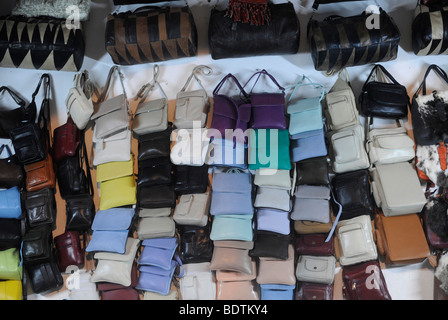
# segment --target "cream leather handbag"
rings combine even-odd
[[[202,263],[194,263],[184,264],[184,276],[179,280],[180,292],[182,300],[216,300],[216,280],[214,275],[210,268],[209,262],[204,262]]]
[[[288,259],[284,260],[267,257],[259,257],[259,263],[257,276],[256,280],[258,284],[272,284],[293,285],[296,283],[295,270],[294,247],[293,245],[289,245],[288,250]]]
[[[333,256],[322,256],[300,255],[298,259],[296,270],[296,276],[298,281],[307,282],[312,282],[326,284],[332,284],[334,281],[336,262],[336,258]]]
[[[208,216],[209,210],[211,197],[209,192],[201,194],[189,194],[181,195],[177,204],[174,210],[173,219],[177,224],[182,225],[193,225],[202,227],[206,225],[208,221],[209,215]]]

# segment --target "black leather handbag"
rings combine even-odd
[[[189,166],[179,165],[175,167],[175,178],[174,187],[176,194],[181,195],[186,194],[190,194],[205,193],[207,190],[209,184],[208,165],[198,166]]]
[[[30,228],[39,226],[40,225],[50,225],[55,231],[56,227],[56,223],[57,211],[55,197],[55,193],[54,189],[45,188],[38,191],[26,192],[25,199],[25,203],[26,219],[27,223]]]
[[[347,17],[343,17],[336,15],[329,16],[322,21],[319,21],[312,17],[308,24],[308,39],[314,66],[316,70],[323,71],[332,74],[346,67],[355,66],[378,62],[383,62],[393,60],[397,57],[400,38],[400,32],[394,21],[382,8],[378,16],[379,28],[370,28],[368,19],[371,14],[362,13],[358,15]],[[313,7],[317,10],[319,4],[325,3],[329,3],[330,1],[321,2],[320,0],[316,0]]]
[[[364,116],[394,119],[401,119],[406,118],[408,114],[409,98],[406,87],[398,83],[393,76],[380,64],[374,66],[363,86],[361,95],[359,97],[361,112]]]
[[[157,185],[172,184],[172,163],[168,157],[162,157],[160,158],[154,158],[141,161],[138,162],[138,173],[137,186],[139,187],[151,185]]]
[[[292,240],[291,235],[286,235],[274,232],[262,230],[257,230],[254,235],[254,245],[253,249],[248,252],[251,257],[264,257],[273,258],[277,259],[284,260],[288,259],[288,248]]]
[[[24,173],[23,166],[19,164],[15,155],[11,151],[8,145],[6,143],[0,147],[0,156],[5,150],[9,157],[0,159],[0,188],[7,189],[16,186],[21,187],[24,181]]]
[[[61,273],[58,267],[57,262],[53,261],[48,261],[43,263],[27,265],[26,270],[28,275],[27,279],[28,279],[30,283],[34,293],[41,293],[53,290],[59,289],[64,283]]]
[[[161,208],[174,207],[176,203],[176,195],[174,189],[172,185],[157,185],[153,186],[144,186],[137,188],[137,192],[138,208]]]
[[[95,204],[93,198],[93,193],[91,194],[82,194],[78,195],[70,196],[66,199],[66,231],[72,231],[85,232],[90,230],[92,224],[95,216]]]
[[[271,15],[269,23],[258,25],[236,21],[226,14],[227,9],[221,10],[212,7],[209,23],[208,34],[211,57],[217,59],[266,55],[289,54],[294,54],[298,52],[300,39],[300,25],[293,4],[290,2],[277,4],[268,3],[268,9]]]
[[[50,227],[46,225],[42,225],[37,227],[28,229],[22,239],[23,243],[22,248],[23,263],[26,265],[35,264],[41,263],[49,261],[54,257],[53,252],[53,242],[52,231]]]
[[[302,160],[296,163],[297,176],[296,185],[328,185],[330,181],[329,178],[329,164],[326,157],[318,157]]]
[[[194,263],[210,262],[213,255],[213,242],[210,238],[210,231],[211,223],[210,221],[203,227],[196,226],[190,225],[179,225],[178,228],[180,237],[179,250],[179,256],[183,264]]]
[[[37,118],[37,124],[35,117],[26,119],[26,121],[22,121],[21,125],[9,131],[9,135],[13,145],[19,163],[25,165],[44,160],[46,158],[50,145],[49,127],[50,123],[50,108],[49,103],[51,79],[49,74],[43,74],[40,79],[37,87],[32,96],[32,101],[27,108],[35,111],[31,112],[37,114],[36,97],[40,90],[42,83],[43,85],[44,97]]]
[[[26,229],[22,227],[24,219],[21,220],[13,218],[2,218],[0,225],[0,250],[3,250],[11,248],[19,248],[21,244],[22,238],[22,229]]]
[[[362,215],[368,215],[373,218],[374,210],[374,203],[371,191],[369,170],[363,169],[335,175],[331,181],[331,186],[334,196],[332,199],[333,212],[335,213],[339,212],[339,207],[338,202],[342,207],[342,211],[339,220],[344,220],[353,218]]]
[[[138,136],[138,162],[153,158],[170,157],[171,135],[173,129],[171,124],[169,128],[163,131],[146,134]]]
[[[26,103],[23,98],[19,96],[16,92],[5,86],[1,86],[0,89],[0,93],[7,92],[18,106],[11,110],[9,106],[4,109],[0,110],[0,138],[5,139],[9,139],[9,132],[20,125],[26,113]]]

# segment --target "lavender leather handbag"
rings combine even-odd
[[[325,134],[324,129],[319,129],[300,133],[290,137],[291,141],[291,155],[292,161],[296,162],[307,159],[318,157],[327,156],[328,151],[325,138]]]
[[[251,128],[256,129],[276,129],[283,130],[287,128],[285,113],[285,89],[281,86],[279,84],[275,78],[264,69],[253,74],[249,80],[246,83],[243,88],[256,76],[258,77],[250,93],[251,105],[252,109]],[[252,93],[253,90],[262,75],[268,76],[281,92],[274,92]]]
[[[213,116],[211,125],[211,129],[217,130],[221,133],[221,137],[215,137],[218,138],[225,138],[225,129],[230,129],[234,130],[239,129],[246,131],[251,115],[251,105],[249,101],[249,96],[245,91],[235,76],[230,73],[228,73],[215,88],[213,92],[213,98],[214,102],[213,111]],[[233,80],[239,91],[239,98],[234,98],[219,92],[222,88],[227,80]]]
[[[149,265],[156,266],[165,270],[169,270],[178,245],[176,237],[172,237],[168,238],[163,238],[145,239],[142,243],[143,249],[139,258],[137,262],[141,265]]]

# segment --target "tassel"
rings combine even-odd
[[[440,142],[438,149],[439,158],[440,162],[441,169],[444,171],[447,169],[447,149],[446,145],[442,142]]]
[[[249,23],[256,26],[263,25],[270,22],[270,12],[268,6],[268,0],[230,0],[226,12],[226,16],[232,18],[235,22]]]

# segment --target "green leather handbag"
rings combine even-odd
[[[19,254],[19,250],[16,248],[12,248],[0,251],[0,279],[5,280],[22,280],[23,269]]]
[[[256,170],[261,168],[265,168],[287,170],[291,170],[291,163],[289,146],[290,144],[289,133],[287,129],[283,130],[273,129],[252,129],[249,133],[248,154],[249,152],[249,170]]]

